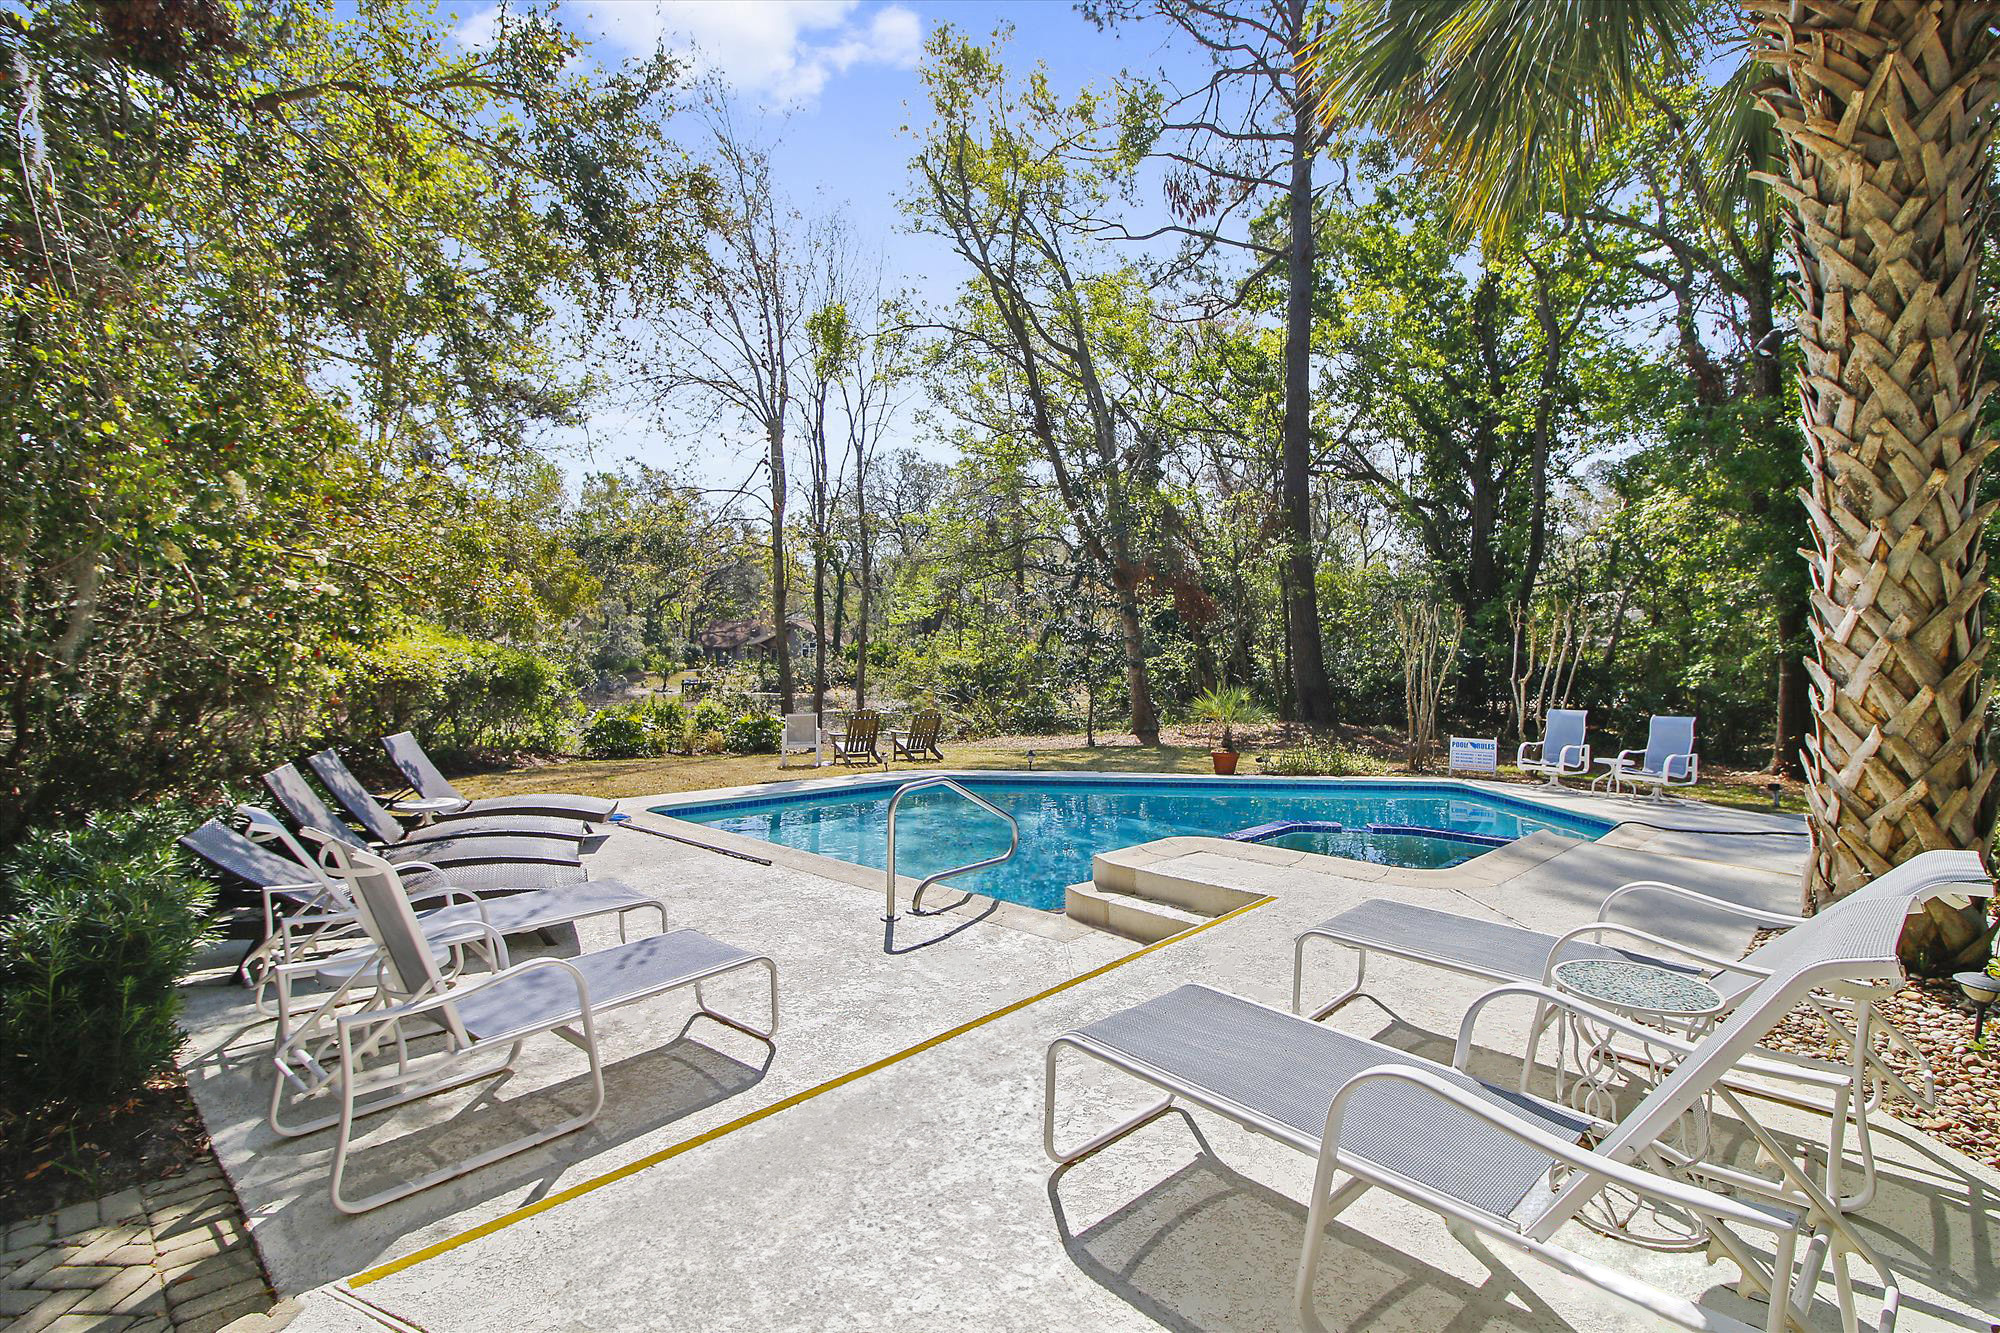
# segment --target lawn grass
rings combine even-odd
[[[798,757],[790,768],[780,768],[777,755],[711,755],[619,760],[579,760],[544,763],[454,778],[468,796],[487,797],[552,790],[616,798],[798,780],[864,769],[831,767],[815,771]],[[1107,744],[1090,747],[1075,739],[1015,737],[945,745],[945,767],[969,769],[1034,769],[1038,771],[1209,774],[1212,770],[1207,746]],[[1769,810],[1766,774],[1722,772],[1678,793],[1732,807]],[[1786,784],[1780,808],[1799,812],[1805,805],[1796,784]],[[1498,779],[1528,784],[1535,781],[1504,765]],[[1254,774],[1257,768],[1253,753],[1245,753],[1240,772]],[[910,764],[891,764],[890,771],[911,769]],[[1400,769],[1390,764],[1384,770],[1393,777]]]

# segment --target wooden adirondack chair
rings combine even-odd
[[[885,762],[877,748],[880,731],[880,714],[874,710],[860,710],[850,715],[844,734],[834,738],[834,757],[844,764],[860,763],[869,764],[881,764]]]
[[[912,760],[929,757],[940,761],[944,759],[938,745],[942,722],[941,713],[935,709],[924,709],[914,716],[904,736],[896,737],[892,734],[892,757]]]

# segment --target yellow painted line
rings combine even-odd
[[[1133,951],[1041,991],[949,1029],[871,1063],[801,1091],[598,1176],[576,1184],[403,1256],[351,1276],[346,1285],[352,1289],[368,1285],[619,1181],[800,1104],[896,1064],[1248,912],[1275,900],[1267,895],[1213,919]]]

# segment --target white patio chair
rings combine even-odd
[[[824,765],[824,735],[820,726],[818,714],[811,712],[785,714],[781,744],[780,767],[786,767],[790,755],[808,752],[814,754],[814,768]]]
[[[336,1209],[355,1214],[404,1197],[581,1128],[594,1120],[604,1101],[603,1069],[595,1032],[597,1014],[683,988],[693,988],[698,1014],[772,1046],[778,1021],[776,962],[685,928],[569,958],[539,957],[511,963],[500,928],[482,919],[464,925],[492,963],[494,971],[474,976],[446,965],[440,943],[428,938],[393,865],[374,853],[326,838],[322,866],[345,881],[374,949],[360,974],[373,981],[374,994],[346,1013],[323,1007],[279,1048],[270,1119],[274,1131],[294,1136],[337,1125],[329,1188]],[[356,1119],[475,1082],[510,1075],[527,1040],[550,1032],[577,1046],[587,1057],[591,1089],[589,1106],[573,1116],[359,1199],[349,1199],[341,1191]],[[703,999],[702,983],[750,966],[765,969],[769,987],[770,1025],[763,1029],[715,1011]],[[332,1101],[333,1108],[305,1121],[282,1122],[283,1107]]]
[[[1049,1046],[1045,1068],[1044,1147],[1063,1167],[1081,1160],[1187,1103],[1299,1150],[1317,1161],[1294,1295],[1301,1316],[1308,1313],[1327,1222],[1368,1188],[1378,1187],[1619,1298],[1653,1320],[1707,1333],[1751,1326],[1554,1243],[1555,1232],[1612,1185],[1693,1214],[1708,1225],[1710,1241],[1740,1266],[1742,1295],[1769,1299],[1768,1333],[1806,1326],[1821,1273],[1831,1265],[1844,1327],[1857,1326],[1850,1255],[1872,1268],[1882,1290],[1877,1330],[1891,1329],[1900,1298],[1895,1278],[1833,1202],[1743,1106],[1725,1077],[1815,987],[1902,978],[1896,950],[1905,916],[1900,902],[1871,900],[1813,919],[1782,937],[1763,958],[1771,970],[1703,1040],[1682,1044],[1680,1062],[1618,1122],[1602,1121],[1467,1075],[1476,1022],[1495,998],[1522,998],[1568,1010],[1633,1039],[1661,1041],[1658,1031],[1540,985],[1520,983],[1487,992],[1464,1015],[1450,1067],[1201,985],[1188,985],[1060,1036]],[[1068,1048],[1165,1092],[1165,1100],[1072,1148],[1056,1145],[1057,1057]],[[1688,1113],[1710,1095],[1730,1108],[1783,1174],[1781,1195],[1764,1179],[1680,1156],[1667,1142]],[[1767,1262],[1730,1228],[1767,1233],[1774,1254]],[[1781,1200],[1767,1205],[1711,1191],[1702,1180]]]
[[[1650,720],[1648,741],[1644,750],[1624,750],[1616,756],[1616,765],[1604,775],[1613,791],[1624,786],[1652,786],[1654,799],[1662,799],[1668,786],[1693,786],[1698,780],[1698,757],[1694,748],[1695,717],[1654,715]]]
[[[1587,774],[1591,766],[1591,751],[1586,741],[1587,710],[1556,709],[1550,711],[1546,719],[1544,739],[1539,742],[1523,742],[1517,750],[1517,767],[1525,773],[1542,775],[1549,786],[1560,787],[1562,777]]]

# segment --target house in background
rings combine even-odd
[[[706,662],[719,665],[748,660],[769,661],[774,657],[777,637],[769,621],[751,619],[714,624],[699,631],[695,637],[695,645]],[[796,656],[809,651],[815,641],[811,622],[803,617],[788,617],[786,625],[790,652]]]

